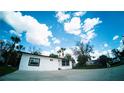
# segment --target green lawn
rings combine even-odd
[[[4,66],[0,66],[0,76],[4,76],[3,75],[11,73],[17,70],[17,68]]]
[[[78,67],[73,69],[96,69],[107,68],[102,66],[102,65],[86,65],[88,66]],[[111,64],[111,67],[114,67],[124,65],[124,60],[122,60],[119,62]]]

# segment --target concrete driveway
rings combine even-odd
[[[6,75],[2,77],[0,77],[0,80],[13,81],[120,81],[124,80],[124,65],[120,66],[111,68],[101,69],[90,69],[74,70],[68,70],[52,71],[44,71],[40,72],[32,71],[17,71],[13,73]]]

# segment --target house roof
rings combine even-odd
[[[20,52],[23,54],[33,55],[38,56],[44,57],[53,58],[53,57],[48,56],[44,55],[39,55],[26,52]],[[56,59],[64,59],[62,58],[54,58]]]

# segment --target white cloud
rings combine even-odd
[[[94,50],[94,53],[90,53],[91,57],[92,55],[92,60],[97,60],[95,59],[99,58],[99,56],[103,54],[102,52],[98,50]]]
[[[95,30],[92,30],[85,33],[86,34],[82,34],[80,35],[81,39],[81,43],[82,42],[85,44],[91,41],[91,39],[93,39],[96,35],[94,31]]]
[[[14,30],[10,30],[10,34],[15,35],[21,37],[22,35]]]
[[[117,49],[122,52],[124,50],[124,46],[122,40],[120,40],[120,43]]]
[[[81,39],[81,42],[86,43],[90,42],[92,38],[93,39],[96,35],[94,27],[99,24],[103,22],[100,20],[98,19],[100,18],[91,18],[93,19],[87,18],[84,22],[83,27],[82,25],[83,29],[83,34],[80,35]]]
[[[93,31],[95,30],[90,30],[92,31],[89,31],[85,34],[87,34],[87,38],[90,40],[96,36],[95,32]]]
[[[73,17],[70,22],[68,22],[64,23],[64,29],[67,33],[77,35],[79,35],[81,32],[80,27],[81,29],[81,21],[79,17]]]
[[[50,37],[52,37],[52,33],[53,32],[49,31],[49,27],[45,24],[43,24],[39,23],[36,19],[31,16],[27,15],[22,15],[21,12],[0,12],[0,15],[4,16],[2,17],[5,22],[13,27],[16,32],[17,30],[17,33],[21,33],[26,32],[26,38],[27,42],[38,45],[48,46],[50,45],[49,38]]]
[[[79,11],[81,12],[76,12],[75,11],[74,16],[80,16],[78,17],[85,15],[87,13],[84,11]]]
[[[62,48],[60,46],[56,46],[55,48],[55,52],[56,52]]]
[[[84,20],[83,30],[86,32],[93,29],[95,26],[103,22],[98,18],[94,18],[90,19],[92,18],[88,18]]]
[[[54,44],[60,44],[62,42],[60,40],[55,37],[52,38]]]
[[[122,43],[122,40],[120,40],[120,43]]]
[[[85,44],[89,42],[88,38],[87,40],[87,35],[86,34],[82,34],[80,35],[81,41],[82,42]]]
[[[116,35],[113,37],[113,40],[117,40],[119,37],[120,36]]]
[[[42,51],[42,55],[50,56],[48,55],[52,54],[48,51]]]
[[[108,47],[108,44],[106,43],[105,42],[104,47]]]
[[[58,22],[60,22],[61,23],[70,18],[70,15],[65,13],[64,11],[59,11],[58,13],[57,11],[56,17],[58,18]]]
[[[124,50],[124,47],[121,43],[117,49],[121,52]]]
[[[111,51],[112,50],[99,51],[101,50],[94,50],[94,53],[90,53],[91,56],[95,58],[92,58],[92,60],[96,60],[96,59],[100,57],[98,56],[105,55],[109,57],[113,57],[113,55]]]
[[[5,39],[2,40],[6,43],[8,41]]]
[[[73,56],[73,50],[69,48],[66,48],[65,53],[66,54],[71,54],[69,55]]]
[[[56,52],[62,48],[60,46],[56,46],[55,48],[49,51],[42,51],[43,56],[44,55],[48,55],[52,53],[56,54],[57,55],[59,54]]]
[[[86,12],[74,12],[72,17],[70,19],[70,14],[69,17],[62,18],[67,21],[63,21],[61,22],[64,26],[64,28],[65,32],[71,34],[81,37],[81,42],[87,43],[96,36],[95,30],[95,26],[103,22],[97,17],[98,18],[88,18],[83,21],[85,22],[81,22],[81,21],[80,17],[84,15]],[[58,20],[60,19],[59,17]],[[82,31],[83,29],[83,33]]]

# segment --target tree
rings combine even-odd
[[[57,51],[59,57],[62,55],[64,58],[64,52],[66,49],[67,48],[62,48]]]
[[[40,55],[41,55],[41,52],[39,51],[35,51],[31,54]]]
[[[109,61],[110,57],[109,59],[106,55],[102,55],[98,58],[98,62],[99,62],[103,65],[101,66],[107,67],[107,63],[109,63]]]
[[[18,67],[20,59],[19,61],[20,57],[21,59],[21,54],[22,53],[18,52],[24,49],[23,45],[19,45],[19,41],[20,43],[21,41],[20,37],[16,36],[12,36],[10,37],[11,41],[3,41],[0,45],[0,51],[2,51],[2,55],[5,60],[5,65],[10,65],[16,67]]]
[[[26,48],[22,45],[17,45],[16,47],[17,51],[21,52],[21,51],[25,49]]]
[[[93,46],[90,45],[90,43],[85,44],[82,42],[83,43],[79,42],[78,41],[77,46],[79,47],[74,49],[74,53],[77,57],[77,62],[78,60],[77,66],[82,67],[86,64],[87,61],[91,60],[91,58],[90,53],[93,52]]]
[[[1,39],[0,42],[0,65],[3,65],[4,64],[4,60],[5,60],[3,57],[3,51],[2,50],[4,43]]]
[[[39,51],[41,51],[40,47],[39,49],[36,49],[36,47],[29,47],[28,51],[29,50],[32,54],[39,55],[43,54]]]
[[[58,55],[52,53],[52,54],[49,55],[49,57],[56,58],[58,58]]]
[[[66,54],[64,58],[70,61],[72,61],[72,56],[70,54]]]
[[[120,53],[118,49],[113,49],[112,52],[115,57],[119,58],[120,57]]]
[[[69,54],[66,54],[64,58],[65,59],[68,61],[71,61],[72,63],[72,67],[76,66],[75,65],[75,61],[73,57]]]
[[[61,50],[58,50],[59,51],[57,51],[59,58],[61,54]]]
[[[64,51],[67,49],[65,48],[61,48],[62,57],[63,55],[64,57]]]
[[[11,39],[13,42],[11,49],[12,50],[14,50],[15,46],[15,44],[19,43],[21,40],[18,36],[11,36]]]
[[[1,50],[4,44],[4,41],[0,40],[0,50]]]
[[[4,63],[7,61],[10,49],[12,45],[11,43],[6,41],[6,42],[1,40],[0,45],[0,54],[3,61],[4,59]]]
[[[121,57],[124,57],[124,50],[121,52],[120,53]]]

